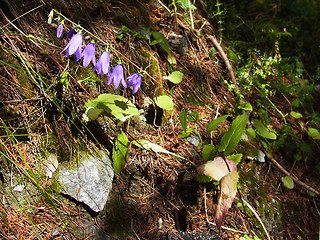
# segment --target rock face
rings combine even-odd
[[[74,169],[66,169],[64,168],[60,169],[58,178],[62,185],[62,193],[66,194],[70,196],[80,202],[82,202],[88,206],[94,211],[97,212],[102,211],[108,199],[109,192],[111,191],[114,174],[112,166],[110,159],[105,152],[101,152],[101,154],[94,156],[90,156],[82,159],[79,165]]]

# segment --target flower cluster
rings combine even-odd
[[[132,87],[133,94],[137,93],[141,89],[142,77],[138,72],[126,78],[127,82],[125,81],[123,65],[117,64],[111,73],[110,66],[110,57],[108,52],[106,51],[102,53],[97,62],[96,63],[95,48],[95,43],[91,42],[87,44],[82,52],[83,39],[81,34],[76,32],[73,28],[67,33],[67,37],[71,39],[66,46],[60,53],[66,52],[67,57],[75,53],[78,61],[83,58],[83,67],[87,67],[91,61],[94,67],[92,71],[97,71],[97,74],[102,75],[108,74],[109,78],[107,84],[107,85],[114,84],[115,88],[119,88],[120,82],[123,87]],[[63,25],[59,23],[57,31],[57,37],[61,37],[63,29]]]

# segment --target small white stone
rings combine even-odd
[[[260,149],[258,152],[258,161],[262,163],[265,162],[265,155]]]
[[[22,192],[22,190],[26,187],[23,185],[18,185],[14,187],[13,190],[17,192]]]
[[[244,142],[248,142],[249,140],[248,136],[244,133],[243,133],[241,137]]]

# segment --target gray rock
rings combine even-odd
[[[62,185],[62,192],[70,196],[80,202],[82,202],[88,206],[94,211],[97,212],[102,211],[108,199],[109,192],[111,191],[114,174],[110,159],[105,152],[101,152],[100,157],[99,155],[95,156],[90,155],[89,157],[83,158],[78,166],[76,166],[76,169],[65,169],[67,168],[60,169],[58,178]]]
[[[198,136],[191,134],[190,136],[185,139],[191,144],[197,147],[200,143],[200,140]]]

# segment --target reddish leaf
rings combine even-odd
[[[219,181],[230,172],[229,171],[230,168],[230,171],[237,171],[237,167],[233,161],[228,159],[227,158],[225,163],[225,160],[221,157],[216,157],[213,161],[209,161],[202,165],[198,167],[198,172],[209,176],[213,178],[214,180]],[[227,164],[228,164],[229,168],[228,170]]]
[[[225,176],[221,179],[220,184],[220,194],[219,192],[218,202],[217,206],[215,219],[218,230],[220,230],[221,227],[224,221],[226,214],[230,208],[232,204],[236,194],[237,190],[237,183],[239,178],[239,174],[235,171],[231,171]]]

